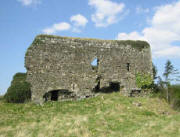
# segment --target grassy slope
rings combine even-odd
[[[25,137],[23,136],[45,137],[43,136],[50,137],[54,136],[61,137],[118,137],[122,136],[123,137],[178,137],[180,134],[180,113],[173,111],[168,105],[168,104],[157,98],[129,98],[121,96],[119,93],[114,93],[110,94],[103,94],[97,97],[83,100],[79,101],[55,102],[50,102],[43,105],[45,106],[38,106],[30,103],[26,104],[12,104],[0,103],[0,137],[8,136]],[[138,102],[143,105],[139,107],[135,105]]]

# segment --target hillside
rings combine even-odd
[[[127,137],[176,137],[180,136],[180,113],[175,111],[170,108],[166,102],[157,98],[144,98],[146,97],[130,98],[121,96],[119,93],[114,93],[110,94],[103,94],[94,98],[87,99],[78,101],[54,102],[50,102],[46,103],[42,106],[38,106],[30,103],[24,104],[14,104],[0,103],[0,137],[9,137],[13,136],[20,137],[28,136],[41,137],[53,137],[51,136],[60,137]]]

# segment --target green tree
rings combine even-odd
[[[171,85],[171,81],[172,81],[176,80],[175,81],[179,80],[179,76],[176,75],[180,73],[177,71],[179,70],[175,69],[170,60],[167,60],[166,64],[165,65],[165,70],[163,74],[164,78],[165,78],[166,92],[166,98],[169,103],[169,90]]]
[[[152,63],[153,70],[152,68],[153,72],[153,81],[151,87],[154,93],[155,91],[157,94],[158,90],[159,92],[158,83],[156,83],[156,79],[158,79],[157,72],[158,72],[157,67],[153,64]]]
[[[152,64],[153,68],[153,78],[154,82],[158,77],[157,76],[157,67],[153,64],[155,63]]]

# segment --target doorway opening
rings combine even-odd
[[[120,83],[118,82],[110,82],[109,85],[110,83],[110,88],[111,90],[116,92],[120,90]]]
[[[45,101],[58,101],[58,98],[59,94],[58,96],[59,92],[58,94],[59,90],[52,90],[54,91],[50,91],[46,93],[45,93],[43,97]]]
[[[45,93],[43,97],[45,101],[53,101],[64,100],[72,97],[73,96],[71,91],[70,93],[70,91],[65,89],[60,89],[62,90],[53,90],[46,93]]]
[[[97,85],[95,87],[93,91],[96,92],[109,93],[115,92],[119,92],[120,90],[120,82],[109,82],[109,86],[103,87],[100,88],[100,80]]]
[[[97,82],[97,84],[93,90],[95,92],[99,92],[100,90],[100,82],[101,76],[98,76],[96,80]]]
[[[58,99],[58,90],[54,90],[56,91],[52,91],[51,94],[51,101],[57,101]]]

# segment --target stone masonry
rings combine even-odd
[[[41,103],[48,99],[55,100],[66,98],[83,98],[87,97],[92,96],[97,92],[108,90],[115,88],[119,88],[121,93],[128,96],[131,93],[132,89],[137,89],[135,77],[137,73],[149,74],[152,75],[152,65],[151,52],[150,47],[148,43],[144,41],[130,41],[108,40],[86,39],[65,37],[46,35],[40,35],[35,38],[32,44],[28,49],[25,58],[25,66],[27,70],[27,81],[31,84],[32,96],[32,101],[37,103]],[[91,63],[95,59],[97,59],[97,66],[92,66]]]

